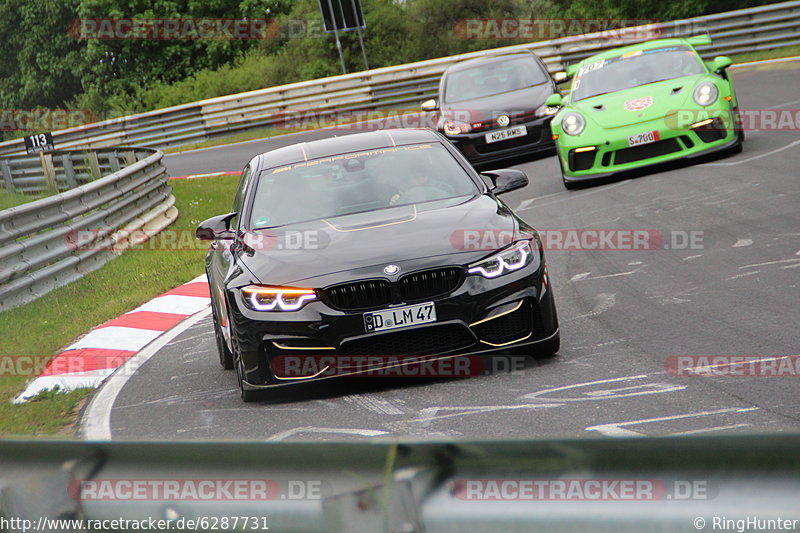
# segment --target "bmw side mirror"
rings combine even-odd
[[[429,99],[422,103],[421,107],[423,111],[434,111],[438,108],[438,104],[436,100],[434,99]]]
[[[230,229],[229,225],[231,220],[237,213],[229,213],[212,217],[200,223],[196,230],[196,238],[202,240],[233,240],[235,236],[235,231]]]
[[[548,97],[545,103],[546,107],[561,107],[563,103],[563,99],[560,93],[554,93]]]
[[[713,59],[714,71],[716,72],[720,72],[732,65],[733,61],[729,57],[725,56],[718,56]]]
[[[500,169],[496,170],[486,171],[480,174],[491,180],[494,185],[490,190],[496,195],[502,194],[514,190],[522,188],[528,185],[529,181],[527,175],[522,171],[515,169]]]

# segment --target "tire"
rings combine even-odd
[[[238,386],[240,391],[240,396],[243,402],[248,403],[256,401],[261,398],[261,391],[255,390],[246,390],[244,384],[244,366],[237,343],[232,333],[231,343],[233,348],[232,358],[236,372]]]
[[[212,318],[218,354],[219,354],[219,360],[222,367],[226,370],[234,370],[234,362],[233,355],[228,348],[221,331],[215,308],[212,301]]]

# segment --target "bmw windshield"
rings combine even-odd
[[[277,227],[300,222],[340,216],[373,210],[446,199],[461,199],[478,193],[476,185],[466,172],[443,146],[429,143],[364,151],[323,158],[265,170],[261,173],[251,213],[251,228]]]

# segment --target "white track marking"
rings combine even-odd
[[[709,416],[720,414],[736,412],[747,412],[759,409],[757,408],[730,408],[677,415],[637,420],[599,425],[587,427],[585,431],[596,431],[604,435],[616,437],[625,436],[643,436],[645,434],[624,428],[626,426],[644,424],[656,422],[668,421]]]
[[[761,272],[757,270],[753,271],[747,272],[729,277],[724,281],[730,281],[752,275],[758,274]]]
[[[760,159],[785,150],[791,148],[800,144],[800,140],[796,140],[788,145],[771,151],[760,154],[744,159],[734,161],[714,163],[705,163],[700,166],[733,166],[741,164]]]
[[[539,400],[555,402],[567,402],[592,401],[623,398],[637,396],[672,392],[685,389],[687,386],[664,383],[646,383],[636,386],[626,386],[616,389],[590,391],[590,393],[584,393],[584,397],[568,398],[554,398],[542,397],[543,395],[558,392],[604,384],[647,379],[648,375],[637,375],[575,384],[547,389],[523,395],[520,399],[527,400]]]
[[[737,242],[732,245],[733,248],[736,248],[749,246],[753,244],[753,240],[751,239],[738,239]]]
[[[81,420],[81,437],[86,440],[111,440],[111,412],[117,397],[127,382],[133,374],[133,369],[138,369],[148,360],[173,339],[198,322],[210,315],[212,309],[207,308],[190,317],[166,332],[119,367],[100,388],[94,394]]]
[[[431,407],[425,408],[419,413],[422,415],[410,422],[425,426],[429,425],[432,421],[437,420],[445,419],[504,410],[521,410],[560,407],[564,404],[554,403],[550,404],[544,403],[542,404],[521,404],[505,405],[483,406],[461,406],[439,407]],[[443,411],[456,411],[446,414],[437,414]]]
[[[388,431],[365,429],[339,428],[320,428],[307,426],[287,430],[268,437],[266,440],[270,442],[278,442],[299,434],[306,433],[314,433],[318,434],[323,433],[357,435],[369,437],[375,437],[388,434]]]
[[[709,428],[679,432],[675,433],[671,433],[670,436],[682,436],[698,434],[721,431],[732,429],[735,429],[752,426],[752,424],[747,424],[743,423],[741,424],[733,424],[725,426],[720,426]]]
[[[581,273],[574,275],[571,279],[571,281],[578,281],[584,279],[585,279],[591,275],[591,272],[583,272],[585,273]]]
[[[754,267],[762,266],[766,266],[776,264],[789,263],[800,262],[800,259],[786,259],[784,260],[779,260],[760,263],[755,264],[751,264],[738,267],[740,269],[744,269]]]

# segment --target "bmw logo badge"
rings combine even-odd
[[[383,270],[385,274],[389,275],[393,275],[397,274],[400,270],[400,269],[401,268],[396,265],[391,264],[386,266],[385,266]]]

